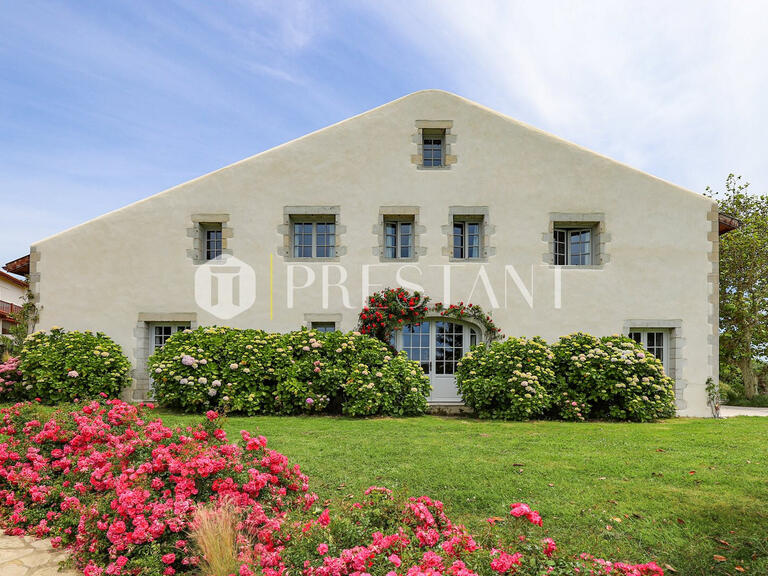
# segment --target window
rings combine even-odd
[[[218,229],[207,229],[205,232],[205,255],[206,260],[212,260],[220,257],[222,253],[222,233],[220,228]]]
[[[336,242],[336,224],[332,221],[294,221],[292,224],[292,232],[293,254],[294,258],[331,258],[335,257]]]
[[[413,221],[397,220],[384,220],[384,257],[388,259],[413,258],[413,231],[414,225]]]
[[[644,347],[647,351],[651,353],[663,363],[665,371],[668,373],[669,356],[668,352],[669,340],[669,332],[662,330],[641,330],[631,329],[628,336]]]
[[[336,331],[336,323],[334,322],[313,321],[311,324],[311,329],[317,332],[325,333],[332,332]]]
[[[221,257],[223,250],[223,242],[222,227],[221,223],[200,223],[200,253],[205,261],[213,260]]]
[[[481,257],[481,242],[482,220],[469,220],[454,218],[453,227],[453,234],[452,253],[454,259],[476,259]]]
[[[554,247],[553,262],[556,265],[573,265],[577,266],[592,265],[595,260],[594,256],[593,243],[595,235],[594,232],[594,227],[585,228],[555,228],[553,240]]]
[[[422,129],[422,145],[423,167],[440,167],[444,166],[444,156],[445,130],[441,129]]]
[[[151,351],[153,352],[163,347],[171,336],[176,333],[190,328],[190,324],[179,324],[175,325],[163,324],[153,324],[151,327],[150,337]]]

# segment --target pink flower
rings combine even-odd
[[[161,560],[164,564],[169,565],[174,563],[176,559],[176,555],[173,553],[169,553],[163,556],[162,555]]]
[[[72,378],[76,378],[80,375],[79,374],[78,372],[74,370],[70,370],[67,374],[68,377]]]
[[[306,402],[308,405],[312,405],[314,402],[314,400],[313,399],[308,397],[306,400]]]
[[[543,540],[543,552],[547,557],[551,557],[552,555],[557,549],[555,542],[552,538],[547,538]]]
[[[220,417],[219,416],[219,415],[216,411],[210,410],[206,412],[206,417],[209,421],[213,421]]]
[[[389,562],[390,562],[394,565],[399,568],[401,566],[402,562],[401,558],[396,554],[393,553],[387,558]]]
[[[320,555],[324,555],[327,554],[329,549],[327,544],[323,543],[322,543],[317,546],[317,551]]]
[[[499,555],[491,561],[491,569],[499,573],[503,574],[512,570],[516,565],[520,565],[522,557],[522,554],[518,553],[511,554],[498,550],[493,551]]]

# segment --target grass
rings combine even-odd
[[[676,419],[654,424],[536,422],[508,423],[428,416],[423,418],[354,420],[328,417],[230,417],[225,426],[232,440],[244,429],[267,436],[270,447],[286,454],[310,476],[312,489],[323,499],[338,501],[359,496],[362,490],[373,484],[403,489],[414,495],[426,494],[444,501],[450,516],[475,529],[483,525],[486,517],[505,514],[510,502],[525,501],[543,513],[546,530],[568,554],[587,551],[607,557],[636,562],[653,559],[685,575],[734,574],[738,565],[751,574],[768,574],[768,420],[744,417],[725,420]],[[197,421],[197,417],[162,413],[167,424],[184,425]],[[727,558],[724,562],[715,560],[715,555]]]
[[[310,487],[324,500],[357,499],[369,485],[382,485],[415,495],[426,494],[443,501],[451,518],[476,529],[484,525],[486,517],[505,515],[511,502],[525,501],[543,513],[545,530],[566,554],[588,552],[616,560],[643,562],[652,559],[673,569],[667,573],[698,576],[736,574],[768,574],[768,419],[752,417],[726,419],[675,419],[653,424],[536,422],[510,423],[427,416],[421,418],[360,420],[330,417],[229,417],[224,423],[230,439],[235,440],[243,429],[266,436],[270,447],[287,455],[310,476]],[[158,410],[166,424],[184,426],[201,421],[201,417]]]

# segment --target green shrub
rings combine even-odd
[[[155,397],[161,405],[193,412],[216,409],[255,414],[343,413],[352,416],[421,414],[426,411],[429,382],[417,363],[409,361],[404,356],[393,358],[388,347],[374,338],[354,333],[344,334],[340,332],[322,333],[304,330],[281,334],[217,327],[201,328],[177,333],[149,359],[149,370],[153,378]]]
[[[505,341],[478,345],[462,358],[456,373],[457,386],[465,404],[481,418],[523,420],[542,415],[549,407],[551,400],[549,392],[554,386],[553,355],[544,341],[539,338],[510,338]]]
[[[116,343],[102,333],[82,332],[68,332],[59,328],[53,328],[50,333],[37,332],[27,336],[20,354],[19,369],[23,376],[25,395],[29,398],[40,398],[43,403],[54,404],[70,400],[93,398],[102,393],[110,397],[118,396],[122,388],[130,383],[130,363]]]
[[[586,408],[593,417],[635,421],[649,421],[673,416],[675,412],[673,381],[664,374],[662,362],[646,351],[632,339],[616,336],[597,338],[581,332],[562,338],[551,347],[554,356],[557,387],[554,396],[555,407],[561,418],[574,419],[573,402],[586,404]]]

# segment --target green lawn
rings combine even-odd
[[[242,428],[267,436],[270,447],[286,454],[310,476],[312,489],[323,498],[337,500],[358,495],[371,484],[404,489],[413,495],[426,494],[445,502],[449,515],[475,529],[489,516],[505,514],[509,502],[526,501],[542,513],[547,531],[567,553],[587,551],[612,558],[638,562],[653,559],[687,575],[734,574],[737,565],[751,574],[768,574],[768,419],[740,418],[725,420],[677,419],[655,424],[530,422],[505,423],[429,416],[420,418],[356,420],[326,417],[230,417],[225,427],[233,440]],[[181,425],[196,421],[196,417],[162,413],[166,423]],[[728,558],[725,562],[714,561],[714,554]]]

